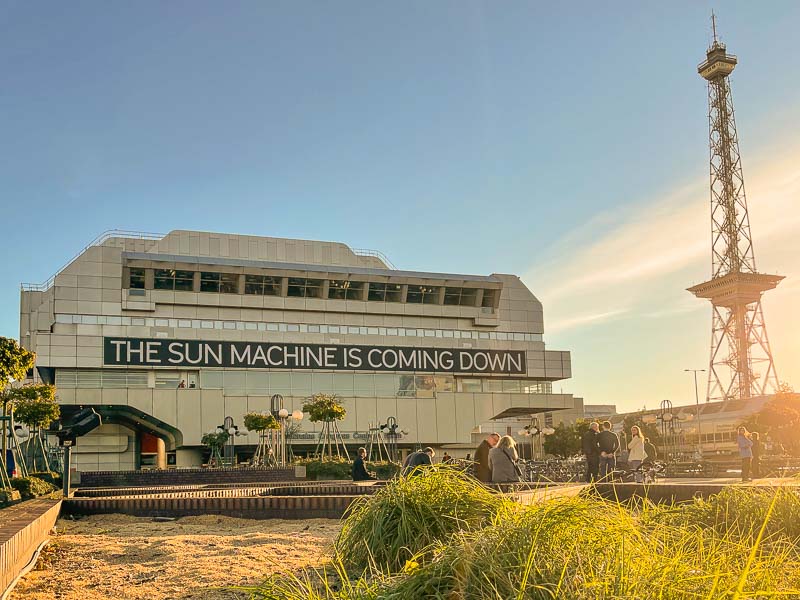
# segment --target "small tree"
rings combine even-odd
[[[31,434],[25,443],[26,449],[25,453],[30,461],[33,471],[50,471],[49,463],[42,435],[43,430],[60,417],[60,408],[56,401],[54,386],[47,384],[31,384],[9,390],[9,395],[12,399],[14,420],[23,423],[31,429]],[[37,458],[41,458],[41,470]]]
[[[23,348],[13,339],[0,336],[0,403],[2,403],[2,454],[0,454],[0,484],[4,487],[9,487],[10,483],[8,479],[6,464],[7,440],[8,440],[7,413],[8,405],[12,398],[8,393],[12,381],[20,382],[24,380],[28,371],[33,368],[35,360],[35,354]]]
[[[253,458],[253,464],[259,466],[275,466],[275,459],[274,454],[270,451],[272,447],[267,431],[280,430],[280,424],[272,414],[268,413],[251,412],[244,416],[244,426],[250,431],[255,431],[259,433],[259,443]]]
[[[581,452],[581,441],[582,435],[589,429],[589,421],[579,420],[575,424],[566,425],[560,422],[554,429],[554,433],[544,437],[544,449],[545,453],[554,455],[561,458],[568,458]]]
[[[800,394],[796,393],[788,383],[782,382],[779,387],[778,391],[763,407],[759,412],[754,414],[742,424],[749,430],[767,435],[774,444],[793,456],[800,456],[800,437],[797,433],[800,428]]]
[[[346,410],[335,394],[317,393],[306,400],[302,408],[303,412],[308,413],[310,422],[323,422],[315,453],[323,459],[327,456],[333,460],[335,450],[337,458],[342,458],[342,450],[346,459],[349,460],[349,455],[345,444],[336,422],[345,418]]]
[[[222,451],[230,436],[228,432],[223,430],[206,433],[201,439],[201,444],[208,447],[211,452],[209,463],[212,466],[218,466],[222,464]]]

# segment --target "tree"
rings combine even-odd
[[[201,439],[201,444],[208,447],[211,451],[211,454],[209,462],[211,466],[220,466],[222,459],[222,451],[230,436],[228,432],[223,430],[220,430],[204,434]]]
[[[778,392],[756,413],[742,424],[749,430],[758,432],[769,437],[773,444],[782,446],[785,451],[794,456],[800,456],[800,437],[797,432],[800,428],[800,394],[796,393],[788,383],[782,382],[779,387]]]
[[[566,425],[560,422],[554,429],[556,430],[550,435],[544,437],[544,450],[546,454],[551,454],[560,458],[568,458],[581,452],[581,439],[583,435],[589,428],[589,422],[584,420],[578,420],[575,424]]]
[[[302,408],[303,412],[308,413],[310,422],[323,422],[315,454],[319,455],[324,459],[327,454],[332,460],[335,449],[337,457],[341,458],[343,449],[344,456],[349,460],[349,455],[345,444],[337,425],[336,421],[344,419],[346,415],[346,410],[335,394],[317,393],[306,400]]]
[[[636,414],[630,414],[623,418],[623,428],[626,436],[630,436],[631,427],[637,426],[644,437],[648,438],[650,442],[657,446],[660,444],[662,436],[657,423],[651,422],[645,422],[643,419],[643,413]]]
[[[7,479],[6,460],[8,433],[6,416],[9,402],[13,399],[9,396],[9,385],[14,381],[20,382],[24,380],[28,371],[33,368],[35,360],[35,354],[23,348],[12,338],[0,337],[0,400],[2,404],[2,453],[0,457],[0,466],[2,470],[0,481],[8,484]]]
[[[14,420],[29,426],[31,430],[31,436],[25,442],[27,458],[31,461],[32,471],[50,471],[49,464],[42,436],[42,430],[60,417],[60,408],[56,401],[55,392],[55,386],[47,384],[30,384],[15,388],[11,388],[8,392],[13,409]],[[42,458],[40,469],[38,458]]]
[[[268,451],[272,449],[267,434],[267,430],[280,430],[280,424],[274,416],[270,413],[251,412],[244,416],[244,425],[250,431],[255,431],[259,433],[259,443],[253,458],[253,465],[261,465],[274,466],[275,458],[273,454]]]

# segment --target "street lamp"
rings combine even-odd
[[[699,400],[697,378],[697,373],[700,372],[706,373],[705,369],[684,369],[684,371],[693,373],[696,401],[697,430],[698,432],[698,453],[702,459],[703,452],[702,447],[702,438],[701,417],[699,404]]]

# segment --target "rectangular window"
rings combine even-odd
[[[320,298],[322,289],[322,280],[298,278],[289,278],[288,282],[287,295],[290,297],[301,297]]]
[[[435,388],[437,392],[454,392],[454,378],[451,376],[435,376],[434,379]]]
[[[378,397],[393,397],[397,394],[398,386],[398,376],[394,374],[379,373],[374,375],[375,392]]]
[[[194,271],[167,269],[154,269],[154,289],[181,291],[193,291],[193,283]]]
[[[245,294],[273,296],[280,296],[281,292],[281,277],[266,276],[258,275],[245,275]]]
[[[425,375],[421,376],[416,376],[415,379],[416,396],[422,398],[430,398],[434,397],[435,385],[435,378],[430,375]]]
[[[373,301],[400,302],[402,294],[402,286],[399,284],[385,283],[369,283],[368,300]]]
[[[505,392],[516,393],[520,393],[521,389],[520,388],[520,380],[502,380],[502,391]]]
[[[476,306],[477,296],[477,288],[467,288],[447,287],[445,291],[444,305],[471,306]]]
[[[409,285],[406,300],[409,303],[432,304],[438,304],[439,298],[440,287],[436,286]]]
[[[415,386],[415,377],[412,375],[399,375],[399,382],[396,395],[402,397],[413,397],[416,395]]]
[[[481,306],[485,308],[493,308],[495,305],[495,300],[500,290],[494,289],[484,289],[482,302]]]
[[[329,280],[328,299],[355,300],[361,300],[363,297],[364,282],[359,281],[339,280]]]
[[[129,288],[134,289],[145,289],[145,276],[146,270],[143,268],[130,268],[130,275]]]
[[[235,294],[238,293],[238,274],[207,272],[201,272],[201,279],[200,292],[209,292]]]

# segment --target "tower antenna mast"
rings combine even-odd
[[[713,42],[706,55],[706,59],[698,68],[698,72],[708,83],[712,262],[712,279],[689,289],[695,296],[709,300],[712,305],[712,335],[707,400],[747,399],[777,392],[778,379],[770,347],[761,304],[761,294],[776,287],[784,277],[759,273],[756,268],[729,77],[737,64],[737,56],[727,54],[726,46],[717,40],[716,18],[712,11]]]

